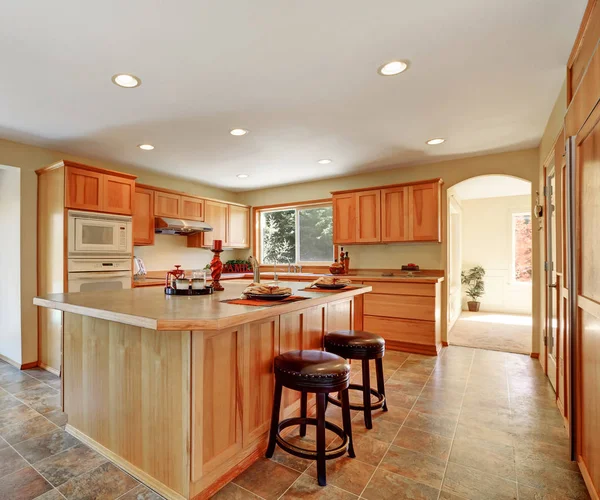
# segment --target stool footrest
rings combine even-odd
[[[276,437],[277,444],[284,450],[293,455],[298,457],[312,460],[316,460],[318,451],[297,446],[290,443],[283,438],[280,433],[285,428],[297,425],[317,425],[317,418],[310,418],[295,417],[281,421],[278,426]],[[338,458],[342,456],[347,452],[349,442],[348,437],[345,433],[342,428],[328,421],[325,421],[325,428],[331,431],[343,440],[340,446],[330,449],[326,449],[325,454],[325,459],[328,460]]]
[[[377,401],[371,403],[371,410],[382,408],[384,406],[386,397],[371,387],[370,393],[376,397]],[[349,408],[352,410],[364,411],[364,405],[361,403],[354,403],[350,402]],[[341,407],[341,401],[330,394],[328,396],[328,401],[332,404],[336,406]],[[349,384],[349,390],[357,390],[363,392],[365,388],[361,385],[357,384]]]

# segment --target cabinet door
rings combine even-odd
[[[213,231],[202,233],[204,247],[211,247],[213,240],[219,239],[223,241],[223,246],[228,247],[228,204],[206,200],[205,205],[205,221],[213,227]]]
[[[204,221],[204,200],[199,198],[185,196],[181,196],[181,218],[186,219],[200,221]]]
[[[155,216],[174,217],[181,217],[181,196],[175,194],[158,191],[155,191],[154,200]]]
[[[103,174],[103,211],[118,214],[133,215],[133,205],[135,186],[135,180],[118,176]]]
[[[356,242],[356,198],[355,193],[347,193],[349,194],[333,195],[333,240],[334,244],[344,244]]]
[[[395,188],[383,189],[381,192],[381,242],[402,242],[407,240],[409,223],[408,220],[408,187],[397,187]]]
[[[440,192],[441,188],[438,182],[409,186],[409,199],[408,203],[409,209],[409,241],[440,241]]]
[[[380,229],[381,227],[381,190],[372,190],[370,191],[363,191],[356,193],[356,214],[357,212],[356,239],[356,243],[375,243],[381,241]]]
[[[250,211],[248,207],[242,207],[230,204],[229,209],[228,239],[227,246],[234,248],[249,248],[249,213]]]
[[[72,167],[66,167],[66,208],[87,210],[92,211],[102,211],[104,182],[103,181],[103,174],[93,171]]]
[[[154,191],[136,186],[135,191],[135,195],[133,219],[133,235],[134,245],[140,246],[143,245],[154,245]]]

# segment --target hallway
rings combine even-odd
[[[366,431],[359,413],[353,419],[353,429],[357,459],[342,458],[328,463],[328,486],[321,488],[316,484],[314,463],[276,451],[273,460],[260,459],[213,497],[218,500],[285,499],[350,499],[355,498],[400,500],[405,499],[457,500],[462,499],[589,499],[578,465],[569,461],[569,443],[550,385],[537,361],[522,355],[450,346],[437,358],[388,351],[384,359],[390,412],[376,412],[373,431]],[[327,413],[333,421],[339,420],[339,409],[330,406]],[[305,445],[314,440],[304,438]]]
[[[529,355],[532,351],[532,316],[489,312],[475,312],[462,311],[458,319],[447,336],[450,345],[469,347]]]

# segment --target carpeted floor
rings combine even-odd
[[[508,352],[530,354],[531,350],[532,324],[531,316],[484,312],[475,313],[463,311],[448,335],[449,344]]]

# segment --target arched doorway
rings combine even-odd
[[[537,233],[532,215],[531,181],[505,175],[484,175],[467,179],[449,188],[447,192],[448,277],[447,290],[447,342],[451,344],[527,354],[532,353],[533,281],[533,241]]]

